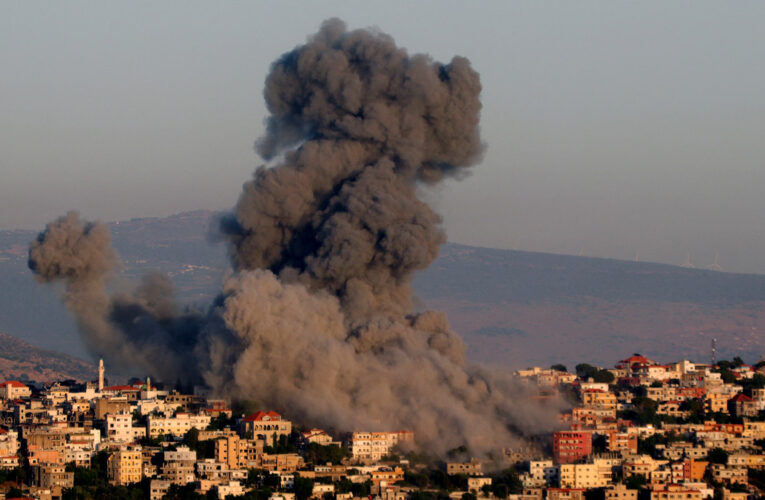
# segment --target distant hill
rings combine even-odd
[[[415,287],[422,307],[446,310],[453,327],[465,339],[470,359],[518,367],[539,364],[588,362],[610,365],[636,351],[667,362],[684,356],[703,361],[709,358],[711,338],[717,338],[719,356],[741,355],[745,360],[756,361],[765,350],[765,275],[725,273],[649,263],[493,249],[447,244],[432,267],[416,276]],[[206,304],[216,292],[227,267],[224,244],[209,241],[209,227],[215,220],[213,212],[199,211],[163,218],[137,219],[110,224],[115,245],[125,264],[124,278],[132,281],[148,270],[158,270],[173,277],[181,301]],[[36,234],[31,231],[0,231],[0,330],[46,348],[86,357],[72,320],[58,301],[57,290],[36,284],[26,266],[26,247]]]
[[[57,380],[74,379],[85,381],[95,379],[96,373],[96,366],[75,357],[41,349],[9,335],[0,334],[0,380],[12,380],[46,382]]]
[[[751,362],[761,359],[765,346],[765,275],[725,273],[660,264],[481,248],[450,244],[444,247],[438,260],[415,280],[415,287],[427,306],[447,311],[453,328],[465,338],[470,357],[487,362],[518,366],[585,361],[608,365],[637,351],[659,360],[671,360],[684,357],[707,361],[711,355],[711,339],[718,338],[718,356],[727,357],[738,355]]]

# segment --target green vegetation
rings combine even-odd
[[[187,446],[193,451],[197,451],[197,459],[214,458],[215,456],[215,440],[207,440],[199,441],[199,435],[200,431],[196,428],[191,428],[184,436],[182,443]]]
[[[139,483],[127,486],[115,486],[108,483],[106,464],[109,453],[102,451],[95,454],[91,460],[91,468],[76,467],[72,464],[67,464],[67,472],[74,472],[74,487],[62,490],[62,499],[67,500],[81,499],[86,500],[95,500],[105,498],[124,500],[136,500],[147,498],[149,494],[150,479],[146,478]]]
[[[602,369],[586,363],[582,363],[575,366],[576,375],[585,380],[592,378],[594,382],[612,384],[615,379],[614,375],[610,371]]]
[[[206,430],[223,430],[229,427],[232,427],[235,423],[234,419],[230,419],[224,414],[219,414],[218,416],[211,420]]]
[[[619,417],[630,420],[639,425],[646,425],[650,424],[656,426],[662,421],[661,416],[657,415],[656,411],[658,406],[657,402],[650,398],[642,396],[635,396],[632,400],[633,409],[619,412]]]
[[[648,482],[647,478],[641,474],[634,474],[629,477],[625,480],[625,484],[628,489],[632,489],[639,490],[644,488]]]
[[[294,479],[294,492],[297,500],[306,500],[312,496],[313,491],[314,481],[311,479],[301,477],[299,474],[295,474]]]
[[[317,443],[311,443],[306,447],[304,457],[306,462],[309,462],[315,464],[324,464],[328,463],[339,464],[343,462],[343,460],[351,456],[351,452],[347,448],[333,444],[323,446]]]
[[[264,446],[264,452],[270,454],[297,453],[297,448],[292,440],[288,436],[284,435],[278,437],[278,439],[276,438],[276,434],[274,434],[272,442],[274,443],[273,446]]]
[[[713,448],[709,450],[707,458],[710,463],[721,464],[727,464],[728,460],[729,454],[728,452],[720,448]]]

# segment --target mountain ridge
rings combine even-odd
[[[431,308],[445,310],[453,327],[465,340],[469,359],[518,368],[534,364],[585,362],[608,364],[636,350],[661,360],[683,357],[707,358],[711,339],[718,338],[718,353],[722,356],[739,355],[754,362],[765,349],[762,332],[765,327],[765,275],[733,273],[679,267],[666,264],[499,249],[447,243],[431,267],[416,274],[414,281],[418,309]],[[151,217],[108,223],[114,243],[126,267],[116,286],[126,286],[153,269],[171,276],[182,304],[207,304],[218,291],[228,265],[225,246],[209,237],[218,214],[210,211],[193,211],[166,217]],[[75,324],[59,301],[60,288],[38,285],[26,267],[26,247],[36,234],[32,231],[0,231],[0,296],[0,330],[47,348],[82,357],[88,357],[76,333]]]

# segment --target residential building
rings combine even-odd
[[[414,439],[414,434],[410,431],[396,431],[392,432],[355,432],[352,434],[351,449],[353,459],[358,462],[370,462],[379,460],[383,457],[390,454],[398,445],[406,443],[413,443]]]
[[[273,411],[264,412],[259,411],[244,418],[241,423],[242,432],[245,437],[262,440],[270,444],[274,444],[283,436],[289,436],[292,431],[292,423],[282,418],[281,415]]]
[[[142,458],[141,447],[137,446],[135,447],[122,447],[117,451],[108,456],[107,463],[107,471],[109,482],[115,485],[126,485],[138,482],[142,479]]]
[[[0,384],[0,399],[8,400],[12,400],[28,398],[31,396],[31,389],[26,385],[18,381],[10,380]]]
[[[154,438],[166,435],[170,435],[176,437],[183,437],[192,427],[202,431],[210,424],[211,418],[209,415],[194,415],[186,413],[178,413],[173,417],[167,418],[150,415],[147,420],[147,426],[149,437]]]
[[[592,453],[592,433],[589,431],[558,431],[553,434],[553,452],[555,462],[559,464],[568,464],[587,457]]]

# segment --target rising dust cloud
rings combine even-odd
[[[118,370],[142,370],[162,380],[204,384],[233,399],[252,399],[308,424],[344,430],[414,429],[419,445],[436,454],[465,443],[476,455],[517,443],[519,437],[552,428],[556,412],[532,402],[525,388],[507,373],[465,362],[464,346],[441,312],[413,313],[411,283],[412,273],[430,266],[445,239],[439,216],[416,196],[415,186],[434,184],[447,177],[460,177],[481,158],[479,128],[481,81],[467,59],[456,57],[444,65],[424,55],[409,55],[384,34],[367,30],[348,31],[340,20],[329,20],[304,44],[285,54],[273,64],[263,92],[270,114],[265,135],[257,142],[257,151],[273,165],[259,168],[245,185],[235,209],[221,220],[220,230],[229,244],[232,270],[214,304],[206,312],[183,312],[172,300],[172,284],[161,275],[148,275],[134,293],[109,295],[106,284],[120,265],[105,225],[83,221],[73,212],[49,224],[29,249],[29,265],[41,282],[64,281],[66,305],[75,316],[88,349]]]

